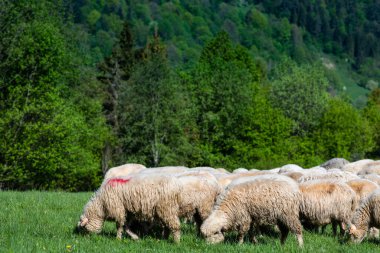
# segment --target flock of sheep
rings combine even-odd
[[[216,169],[209,167],[186,168],[181,166],[171,167],[147,168],[138,164],[127,164],[110,169],[105,176],[103,183],[85,206],[77,227],[79,231],[100,233],[105,220],[116,221],[117,238],[121,238],[124,232],[136,241],[141,234],[149,232],[153,227],[162,229],[162,236],[167,239],[171,232],[175,242],[180,242],[180,219],[193,220],[197,227],[198,234],[202,236],[210,243],[223,242],[226,231],[234,231],[238,233],[239,243],[243,243],[244,237],[249,232],[251,242],[257,243],[256,236],[269,226],[279,231],[281,243],[285,242],[289,231],[296,235],[299,246],[303,246],[302,228],[318,230],[321,226],[322,232],[328,224],[332,224],[333,232],[336,236],[338,227],[341,235],[349,234],[353,242],[361,242],[366,235],[379,236],[380,218],[380,161],[362,160],[351,163],[342,158],[334,158],[319,166],[307,169],[291,164],[278,168],[262,171],[254,169],[249,170],[240,168],[231,173],[222,168]]]

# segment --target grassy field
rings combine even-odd
[[[236,236],[232,233],[227,238],[227,242],[217,245],[208,245],[201,239],[196,237],[194,227],[190,225],[183,225],[181,242],[178,246],[171,241],[165,241],[152,237],[148,237],[136,242],[127,238],[120,241],[115,239],[116,231],[113,223],[106,223],[102,233],[98,235],[80,235],[73,233],[73,229],[78,220],[83,207],[92,193],[36,192],[16,192],[0,191],[0,201],[1,205],[0,218],[0,252],[123,252],[241,252],[380,252],[380,240],[365,240],[361,245],[356,245],[339,242],[337,238],[332,237],[330,229],[323,235],[304,232],[304,239],[305,245],[303,249],[299,250],[294,236],[290,235],[283,248],[279,243],[278,237],[268,236],[260,237],[258,246],[247,242],[242,245],[236,245]]]

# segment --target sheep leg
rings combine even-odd
[[[242,244],[244,242],[244,238],[245,234],[249,231],[250,227],[250,223],[252,222],[244,222],[244,225],[241,225],[239,228],[238,234],[239,232],[238,239],[238,244]]]
[[[280,240],[282,245],[284,244],[286,240],[289,233],[289,228],[283,224],[281,223],[278,224],[280,231],[280,235],[281,233]]]
[[[122,238],[123,229],[125,224],[125,220],[120,220],[122,221],[116,221],[117,233],[117,239],[121,240]]]
[[[198,212],[198,211],[194,214],[193,218],[196,224],[197,231],[197,235],[199,236],[201,235],[200,228],[202,224],[203,221],[201,216]]]
[[[337,234],[337,225],[338,225],[336,221],[332,221],[332,226],[333,234],[334,238]]]
[[[124,231],[134,240],[139,240],[139,236],[130,230],[129,226],[126,224],[124,226]]]
[[[258,240],[257,240],[255,231],[253,225],[251,225],[249,232],[249,236],[251,241],[253,244],[257,244],[258,242]]]

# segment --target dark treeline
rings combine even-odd
[[[380,91],[377,87],[378,39],[369,46],[358,40],[361,35],[379,37],[376,31],[377,20],[369,6],[378,7],[377,3],[340,1],[327,4],[323,1],[317,1],[312,5],[306,1],[289,2],[285,1],[227,1],[200,1],[196,4],[185,1],[45,1],[0,1],[0,187],[15,189],[45,189],[92,190],[100,183],[103,173],[111,167],[129,162],[135,162],[150,166],[178,165],[223,167],[229,169],[240,167],[264,169],[291,163],[311,167],[333,157],[343,157],[350,160],[380,156]],[[352,101],[340,88],[343,84],[319,59],[318,50],[351,60],[353,72],[363,80],[375,82],[365,104],[358,108],[352,105]],[[349,28],[358,16],[362,19],[352,32]],[[342,22],[339,15],[346,15]],[[335,26],[335,21],[344,23]]]

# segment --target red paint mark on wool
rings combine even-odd
[[[124,179],[122,178],[112,178],[114,179],[110,179],[107,184],[111,185],[113,187],[117,185],[118,184],[124,184],[130,181],[131,178]]]

